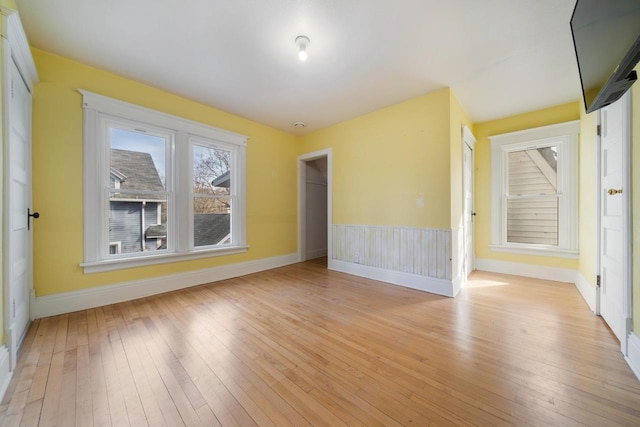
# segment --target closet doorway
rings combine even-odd
[[[302,155],[298,157],[298,208],[298,254],[299,262],[322,257],[331,259],[332,225],[332,202],[331,185],[332,167],[331,150],[328,149]]]

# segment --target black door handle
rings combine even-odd
[[[41,215],[37,212],[31,213],[29,208],[27,209],[28,217],[28,230],[30,230],[30,225],[31,217],[35,218],[33,219],[38,219],[40,216]]]

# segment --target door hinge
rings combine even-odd
[[[13,299],[12,304],[12,312],[13,310],[12,318],[14,318],[15,320],[16,314],[16,308],[15,299]]]
[[[11,97],[13,100],[14,96],[14,81],[12,78],[11,83],[11,89],[10,87]]]
[[[601,125],[597,125],[597,130],[596,128],[597,134],[597,136],[601,136]]]
[[[596,287],[598,287],[598,289],[601,285],[601,275],[597,275],[596,280]]]

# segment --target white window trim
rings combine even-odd
[[[238,196],[245,191],[242,186],[242,180],[238,179],[237,172],[240,170],[237,159],[240,157],[236,154],[237,148],[227,145],[217,143],[200,138],[192,135],[189,139],[189,158],[191,163],[193,156],[193,150],[195,145],[202,146],[209,146],[233,152],[233,157],[234,161],[230,170],[231,196],[216,196],[220,198],[228,197],[232,204],[231,229],[230,236],[234,236],[242,232],[243,226],[239,223],[233,206],[237,203]],[[208,248],[214,249],[222,247],[216,244],[196,247],[193,237],[194,235],[194,225],[193,221],[188,221],[188,235],[191,237],[189,241],[189,250],[192,251],[204,250]],[[189,208],[189,218],[193,218],[194,214],[193,206],[195,194],[192,186],[189,186],[188,192],[189,196],[188,204]],[[190,182],[193,182],[193,168],[190,168]]]
[[[578,247],[578,151],[579,121],[573,121],[504,134],[489,137],[491,142],[492,172],[492,235],[490,247],[493,251],[532,255],[537,255],[570,258],[578,258],[579,254]],[[562,153],[559,157],[558,169],[562,170],[561,180],[558,184],[561,195],[558,201],[561,205],[559,221],[559,236],[558,246],[515,243],[507,243],[506,232],[506,209],[504,209],[504,197],[508,180],[507,167],[507,153],[519,149],[525,149],[531,145],[548,144],[558,145]]]
[[[80,265],[86,273],[92,273],[171,262],[242,253],[247,251],[246,233],[246,145],[248,137],[182,118],[79,89],[83,97],[84,126],[84,261]],[[236,236],[234,244],[216,248],[191,249],[190,241],[194,238],[188,234],[189,227],[188,207],[191,182],[187,180],[185,175],[172,177],[175,181],[168,190],[169,196],[174,198],[173,211],[167,214],[175,220],[169,222],[167,233],[177,239],[167,251],[159,253],[151,252],[106,259],[104,253],[109,244],[107,232],[98,232],[105,222],[106,209],[103,195],[104,177],[109,175],[105,157],[108,151],[105,147],[96,147],[97,143],[104,141],[104,136],[100,134],[102,127],[100,123],[104,114],[169,130],[176,136],[169,149],[173,155],[167,157],[175,170],[176,163],[185,167],[190,164],[189,151],[189,138],[200,137],[233,147],[236,153],[236,169],[234,173],[237,189],[237,210],[234,214]],[[178,216],[176,209],[182,210]]]
[[[121,252],[121,242],[119,241],[115,242],[109,242],[109,250],[112,246],[116,247],[116,254],[120,254]]]

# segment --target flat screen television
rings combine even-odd
[[[571,28],[580,75],[586,111],[590,113],[618,100],[630,87],[637,78],[637,74],[634,68],[640,58],[640,0],[577,0],[571,20]]]

